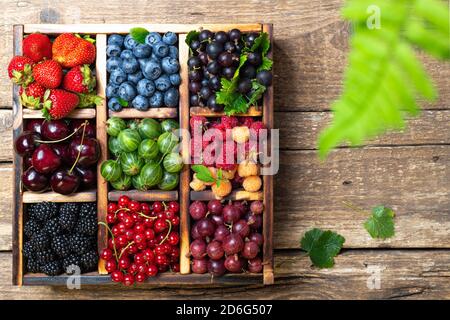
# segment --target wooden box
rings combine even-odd
[[[97,56],[96,60],[97,94],[104,97],[107,80],[106,61],[106,48],[107,36],[114,33],[127,34],[132,27],[143,27],[150,31],[163,33],[170,31],[177,33],[179,49],[182,82],[179,88],[180,97],[179,108],[158,108],[143,112],[131,109],[115,113],[108,111],[105,98],[101,106],[89,109],[78,109],[70,114],[69,118],[95,119],[97,127],[97,138],[101,147],[101,157],[97,166],[97,189],[88,191],[80,192],[70,196],[64,196],[53,192],[35,193],[22,190],[21,182],[22,168],[22,157],[14,155],[14,199],[13,222],[13,285],[66,285],[70,276],[66,275],[52,277],[41,274],[24,274],[22,251],[23,241],[24,209],[27,204],[44,201],[63,202],[97,202],[98,220],[105,221],[108,200],[115,201],[120,194],[126,194],[137,200],[154,201],[178,200],[180,204],[180,251],[180,273],[166,272],[147,280],[148,285],[197,286],[255,284],[272,284],[274,280],[273,269],[273,193],[272,176],[263,176],[263,191],[255,195],[242,192],[233,192],[227,199],[263,199],[265,206],[263,217],[263,234],[265,241],[263,245],[263,258],[264,268],[262,274],[227,274],[221,277],[213,277],[208,274],[200,275],[191,273],[189,256],[190,219],[188,209],[191,200],[209,200],[212,196],[210,192],[191,192],[189,185],[191,174],[189,165],[185,165],[180,175],[179,191],[152,191],[144,192],[128,191],[120,192],[108,190],[108,184],[99,173],[100,163],[108,158],[107,137],[105,123],[108,117],[113,115],[125,118],[178,118],[182,129],[189,129],[189,116],[197,114],[213,117],[222,115],[203,108],[189,108],[188,72],[187,63],[189,56],[189,49],[185,42],[186,36],[191,30],[208,29],[212,31],[226,31],[236,28],[244,32],[267,32],[272,43],[273,27],[269,24],[208,24],[202,25],[174,24],[86,24],[67,25],[57,24],[14,25],[14,55],[22,55],[22,40],[24,35],[36,32],[55,35],[67,32],[91,35],[96,41]],[[18,87],[13,87],[13,112],[14,120],[13,133],[14,141],[22,132],[25,119],[41,118],[40,111],[32,111],[21,106]],[[268,87],[264,97],[262,106],[249,109],[248,113],[238,116],[261,116],[267,128],[273,129],[273,87]],[[81,285],[106,285],[113,284],[100,259],[98,272],[81,274]],[[104,227],[99,227],[98,238],[98,247],[99,251],[107,245],[107,235]]]

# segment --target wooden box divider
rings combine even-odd
[[[80,119],[95,119],[97,139],[100,145],[101,155],[97,167],[97,189],[84,191],[68,196],[64,196],[53,192],[35,193],[21,190],[22,158],[14,154],[14,175],[13,272],[13,285],[65,285],[69,277],[65,275],[50,277],[43,274],[24,274],[22,253],[23,239],[23,214],[26,204],[44,201],[63,202],[97,202],[98,220],[105,222],[108,201],[117,201],[120,195],[125,194],[138,201],[166,201],[177,200],[180,204],[180,273],[164,273],[146,281],[151,285],[213,285],[231,285],[259,283],[273,284],[273,272],[272,239],[273,229],[272,176],[263,176],[263,191],[253,193],[235,189],[225,200],[263,200],[265,207],[263,219],[263,233],[265,241],[263,247],[263,259],[264,269],[263,274],[228,274],[222,277],[212,277],[208,274],[200,275],[191,273],[189,253],[190,237],[190,224],[189,205],[191,200],[207,201],[214,198],[212,191],[192,192],[189,186],[191,176],[190,165],[185,164],[180,174],[179,190],[170,191],[150,190],[145,192],[133,190],[127,191],[109,190],[108,184],[100,174],[100,163],[109,158],[107,142],[106,122],[109,117],[115,116],[127,119],[138,118],[178,118],[182,134],[181,149],[183,159],[188,160],[190,147],[189,140],[189,117],[195,115],[202,115],[208,117],[219,117],[225,114],[212,112],[207,108],[189,108],[188,72],[187,61],[189,57],[189,49],[185,42],[187,34],[190,30],[207,29],[212,31],[229,30],[237,28],[244,32],[268,32],[272,41],[272,25],[250,24],[211,24],[200,25],[178,24],[88,24],[84,25],[30,24],[14,26],[14,55],[22,54],[22,41],[24,34],[38,32],[55,35],[66,32],[89,34],[96,37],[97,58],[95,64],[97,80],[97,94],[104,98],[102,104],[94,108],[76,109],[67,118]],[[108,111],[105,92],[107,83],[106,58],[107,36],[114,33],[127,34],[132,27],[143,27],[149,30],[162,33],[169,31],[178,33],[179,41],[179,53],[181,84],[179,88],[180,97],[179,108],[165,108],[151,109],[145,112],[138,111],[130,108],[119,112]],[[40,111],[22,108],[18,92],[18,86],[13,86],[13,112],[14,118],[13,135],[14,139],[22,133],[24,119],[42,118]],[[250,108],[248,112],[237,116],[261,117],[268,129],[273,128],[273,90],[271,86],[265,94],[262,106]],[[93,272],[81,275],[81,284],[107,285],[112,283],[104,267],[104,262],[99,260],[98,273]],[[99,226],[98,237],[98,252],[107,246],[108,232],[105,227]]]

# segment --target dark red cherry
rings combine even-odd
[[[35,132],[40,134],[41,132],[41,126],[44,120],[42,119],[32,119],[28,121],[26,125],[26,131]]]
[[[44,138],[50,140],[58,140],[66,138],[70,133],[70,130],[68,126],[64,120],[50,120],[48,121],[44,121],[42,124],[41,129],[41,133]]]
[[[26,131],[21,134],[16,140],[14,144],[15,150],[18,155],[23,156],[27,155],[31,155],[36,148],[39,144],[36,140],[40,140],[41,138],[39,134],[34,132]]]
[[[22,182],[25,188],[28,190],[36,192],[40,192],[45,191],[48,187],[48,179],[45,175],[38,172],[32,167],[30,167],[23,173],[22,178]]]
[[[31,167],[32,165],[32,156],[28,156],[24,158],[23,159],[23,165],[25,169],[27,169]]]
[[[53,173],[50,179],[50,184],[53,191],[64,195],[68,195],[73,193],[77,190],[79,186],[81,181],[80,177],[73,172],[69,172],[69,170],[65,169],[60,169]]]
[[[84,188],[90,188],[94,186],[96,182],[96,172],[91,168],[87,168],[75,167],[75,170],[77,174],[81,179],[81,183]]]
[[[75,136],[81,136],[84,129],[79,127],[83,126],[81,125],[86,121],[84,120],[79,119],[75,119],[71,121],[70,126],[72,132],[76,130],[78,128],[81,128],[75,133]],[[95,127],[91,122],[88,122],[86,126],[85,132],[85,136],[93,138],[96,138]]]
[[[68,155],[69,159],[73,164],[76,160],[79,152],[81,149],[81,153],[77,165],[85,168],[90,166],[96,163],[100,155],[100,149],[97,140],[93,138],[84,137],[82,144],[82,137],[78,136],[73,139],[68,148]]]
[[[56,170],[61,164],[61,160],[49,145],[43,144],[36,148],[33,154],[32,161],[33,166],[37,172],[45,174],[50,173]]]
[[[71,165],[71,164],[68,158],[67,151],[67,144],[59,143],[55,143],[57,144],[49,144],[58,157],[60,157],[62,161],[63,162],[69,165]]]

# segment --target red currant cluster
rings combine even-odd
[[[180,250],[178,245],[180,240],[178,228],[180,222],[179,211],[179,204],[174,201],[167,203],[157,201],[152,203],[140,202],[131,199],[124,195],[119,198],[117,203],[113,202],[108,204],[107,213],[107,224],[101,224],[108,228],[110,236],[108,240],[108,247],[101,252],[101,257],[105,262],[105,268],[110,275],[113,282],[120,282],[128,286],[136,282],[142,283],[149,277],[154,277],[160,272],[166,272],[169,268],[174,272],[179,272],[179,260]]]

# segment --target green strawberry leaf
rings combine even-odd
[[[345,241],[345,238],[338,234],[329,230],[325,231],[318,229],[313,229],[305,233],[305,234],[301,241],[301,248],[307,252],[313,264],[314,265],[320,268],[330,268],[334,266],[334,257],[338,255]]]
[[[149,31],[144,28],[139,27],[135,27],[135,28],[130,29],[130,33],[132,38],[137,42],[141,44],[145,44],[145,39],[148,34],[149,34]]]
[[[191,167],[194,172],[196,172],[197,176],[198,179],[204,182],[209,182],[209,183],[213,182],[217,182],[216,181],[207,167],[203,165],[194,165]]]
[[[199,32],[194,30],[191,31],[187,34],[185,42],[189,47],[192,41],[197,39],[199,34]]]
[[[372,209],[372,214],[363,225],[372,238],[384,239],[389,238],[394,236],[395,234],[394,219],[395,213],[392,209],[382,206],[377,206]]]

